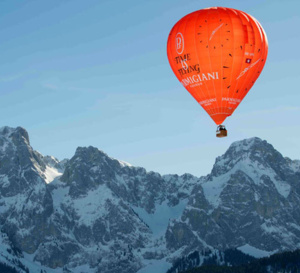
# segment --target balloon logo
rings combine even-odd
[[[258,21],[250,15],[244,12],[230,8],[218,7],[214,7],[197,11],[187,15],[177,22],[172,29],[169,35],[167,45],[167,53],[169,62],[172,69],[177,78],[187,90],[209,115],[219,127],[219,136],[223,136],[227,135],[227,131],[222,124],[226,118],[232,114],[249,91],[261,73],[266,61],[268,50],[268,44],[266,35],[262,27]]]
[[[184,49],[184,39],[182,34],[181,33],[177,33],[175,41],[176,41],[176,50],[177,54],[180,54],[178,55],[182,54],[182,53]]]

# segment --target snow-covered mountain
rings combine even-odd
[[[299,208],[300,192],[300,161],[293,161],[284,157],[265,141],[258,138],[253,138],[233,143],[225,154],[217,159],[209,176],[197,178],[189,174],[181,175],[160,175],[112,158],[94,147],[78,147],[72,159],[59,162],[56,158],[42,155],[31,148],[27,131],[20,127],[16,128],[2,127],[0,131],[0,225],[1,231],[0,262],[16,268],[23,273],[27,267],[30,272],[76,272],[126,273],[166,272],[173,261],[196,250],[200,252],[224,251],[231,248],[236,248],[253,255],[264,255],[275,252],[300,248],[300,212]]]

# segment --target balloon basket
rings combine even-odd
[[[225,127],[226,126],[220,125],[217,127],[216,136],[216,137],[220,138],[227,137],[227,131]]]

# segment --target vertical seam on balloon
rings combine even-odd
[[[266,34],[261,24],[256,20],[263,34],[263,36],[264,42],[267,48],[268,48],[268,39]]]
[[[208,48],[208,53],[210,68],[210,69],[212,73],[212,68],[210,52],[210,45]],[[217,98],[217,93],[216,95],[215,85],[213,81],[214,90],[215,98]],[[216,99],[217,104],[217,108],[221,108],[219,106],[218,100]],[[216,113],[214,114],[218,114],[218,111],[217,110],[213,111]],[[207,10],[207,14],[208,16],[208,12],[211,10]],[[209,35],[209,32],[207,32],[207,35]],[[209,38],[208,41],[209,43]]]
[[[258,29],[260,36],[261,40],[263,40],[263,34],[259,26],[259,24],[257,20],[253,17],[251,15],[247,15],[254,21],[255,24],[257,29]]]
[[[255,82],[258,78],[256,75],[261,68],[261,62],[259,62],[258,66],[254,69],[253,73],[249,75],[249,76],[251,83],[251,88]],[[249,18],[250,16],[250,20],[252,28],[253,28],[252,24],[256,25],[255,26],[255,29],[257,29],[259,33],[260,43],[261,45],[263,41],[263,37],[262,35],[259,27],[256,21],[252,16],[248,15]],[[257,49],[260,46],[257,46],[257,42],[256,35],[255,36],[255,45],[254,54],[256,53]],[[259,60],[261,60],[262,53],[261,53],[258,59]],[[249,91],[248,89],[248,91],[244,97],[246,96]],[[253,80],[253,84],[252,82]]]
[[[252,72],[251,70],[248,70],[245,76],[242,76],[241,86],[242,88],[242,99],[244,98],[249,91],[249,88],[247,91],[243,89],[246,88],[246,84],[248,79],[250,78],[251,81],[251,79],[250,75],[252,75],[252,73],[248,73],[251,71]],[[256,43],[255,39],[256,40],[254,28],[253,29],[252,23],[250,19],[247,15],[248,14],[244,14],[244,15],[249,21],[249,23],[253,33],[253,41],[255,45]],[[252,52],[250,52],[250,54],[255,52],[255,50],[252,50]],[[248,35],[249,37],[249,34]],[[255,72],[255,69],[254,70]]]
[[[232,43],[232,49],[231,47],[232,53],[234,52],[235,46],[234,31],[234,27],[232,19],[232,13],[231,15],[232,10],[230,9],[228,9],[226,10],[229,16],[230,20],[231,29],[233,42]],[[230,88],[227,88],[227,98],[229,98],[232,81],[233,73],[233,68],[234,64],[235,54],[233,54],[233,55],[232,60],[231,66],[232,65],[231,69],[230,82]],[[227,112],[226,110],[227,115],[229,115],[229,103],[227,100],[225,104]]]
[[[254,70],[252,74],[251,75],[253,76],[249,76],[251,81],[251,87],[253,86],[256,80],[257,80],[259,76],[257,76],[258,71],[260,71],[261,72],[264,65],[264,61],[263,63],[260,61],[258,65]],[[249,15],[248,16],[250,17],[251,25],[251,27],[253,23],[255,25],[255,29],[257,29],[259,33],[260,39],[260,44],[263,44],[264,42],[264,36],[263,36],[261,31],[260,26],[256,19]],[[264,51],[263,49],[258,59],[259,60],[261,60],[263,55]],[[256,43],[254,51],[255,53],[257,50],[257,43]],[[247,92],[244,97],[246,96],[248,92]],[[257,42],[256,40],[255,42]],[[252,82],[253,80],[253,84]]]
[[[222,68],[223,58],[223,48],[221,45],[221,57],[220,66],[221,70],[220,68],[221,73],[220,78],[221,94],[221,106],[220,110],[222,114],[223,113],[225,112],[225,107],[223,107],[223,103],[222,99],[223,95],[223,84],[221,79],[223,78],[223,72]],[[220,29],[219,34],[220,46],[222,43],[222,38],[221,31]],[[219,8],[217,8],[217,10],[219,17],[218,17],[220,21],[220,15]]]
[[[195,22],[195,29],[194,34],[195,32],[194,38],[194,42],[196,55],[199,65],[200,65],[199,56],[197,48],[196,39],[196,27],[199,17],[199,12],[198,12]],[[196,87],[201,89],[202,94],[204,94],[204,100],[210,99],[209,98],[209,91],[205,82],[204,82],[206,90],[206,92],[204,92],[200,86]],[[200,71],[201,71],[201,67],[200,66]],[[205,109],[204,107],[201,108]],[[209,112],[208,114],[210,115]]]
[[[246,44],[243,45],[242,60],[240,66],[239,72],[242,68],[244,63],[243,64],[244,55],[245,57]],[[233,89],[232,87],[234,98],[238,98],[240,96],[235,96],[235,95],[234,91],[238,88],[236,87],[239,86],[240,81],[241,80],[237,79],[235,85]],[[236,17],[238,18],[243,29],[244,24],[242,18],[240,16],[240,11],[236,11],[237,15]],[[237,107],[237,106],[233,109],[232,113],[234,112]],[[230,95],[232,96],[231,93]]]
[[[255,75],[258,73],[259,70],[261,72],[264,66],[265,62],[265,55],[266,51],[265,40],[265,36],[261,29],[262,28],[259,23],[256,19],[249,15],[250,19],[252,19],[252,20],[260,34],[260,38],[261,38],[260,44],[264,45],[264,47],[260,55],[260,57],[258,60],[264,59],[264,61],[260,62],[259,62],[258,66],[254,70],[252,74],[252,77],[250,77],[251,83],[251,88],[255,82],[258,78],[259,76]],[[247,92],[244,97],[246,96],[248,92]],[[256,53],[256,49],[255,47],[255,51]],[[251,82],[254,81],[253,83]],[[261,34],[262,32],[262,36]]]
[[[266,34],[263,28],[258,21],[259,27],[260,27],[263,34],[264,46],[264,52],[263,59],[264,57],[264,61],[265,63],[267,59],[268,49],[268,39]]]
[[[208,87],[207,86],[206,81],[203,81],[203,82],[205,86],[206,91],[205,94],[207,95],[206,99],[209,99],[210,97],[210,91]],[[206,108],[202,107],[207,113],[210,117],[211,115],[211,114],[215,113],[215,110],[212,110],[215,108],[210,108],[204,109]],[[197,55],[197,57],[199,61],[199,57]],[[200,69],[201,71],[201,66]]]
[[[184,29],[184,34],[185,34],[188,23],[188,21],[192,19],[191,13],[189,17],[189,18],[186,19],[186,21]],[[189,94],[190,92],[190,94],[197,102],[199,105],[198,99],[194,96],[193,95],[189,90],[187,90]]]
[[[230,22],[228,21],[229,26],[231,30],[232,35],[234,35],[233,32],[233,24],[231,19],[231,15],[229,10],[232,10],[229,8],[225,8],[224,10],[226,14],[230,21]],[[224,100],[224,104],[223,109],[224,107],[224,113],[228,115],[229,114],[228,111],[228,101]],[[223,64],[227,63],[227,60],[231,60],[232,61],[231,65],[233,65],[233,62],[234,54],[232,58],[228,58],[228,56],[227,55],[223,63]],[[228,98],[228,93],[229,93],[228,89],[224,89],[227,95]],[[222,72],[223,76],[225,74],[224,71],[225,71],[223,67],[222,68]],[[231,86],[232,76],[230,76],[230,77],[230,81],[229,83]],[[229,74],[231,75],[231,74],[233,73]]]
[[[185,33],[182,35],[185,35],[187,26],[188,25],[188,21],[191,20],[192,16],[191,18],[191,13],[189,17],[190,18],[185,18],[185,24],[183,33]],[[197,102],[199,104],[197,97],[196,97],[187,89],[186,88],[187,91]]]
[[[260,24],[259,22],[259,25],[262,31],[263,35],[264,48],[264,52],[263,52],[262,56],[264,60],[262,65],[261,70],[263,69],[267,59],[268,49],[268,41],[267,36],[263,28]]]
[[[254,83],[251,85],[252,84],[250,84],[247,91],[243,89],[247,87],[246,84],[248,79],[249,81],[249,78],[251,83],[254,78],[254,82],[257,78],[257,76],[255,80],[255,78],[255,74],[257,73],[258,68],[256,67],[251,71],[252,70],[248,70],[246,75],[242,76],[242,82],[241,87],[243,91],[242,96],[242,100],[247,95],[250,89]],[[254,28],[252,24],[252,18],[249,18],[248,15],[243,13],[245,17],[249,19],[249,23],[251,28],[253,32],[253,38],[255,46],[253,50],[251,51],[255,54],[256,49],[257,45],[256,37]],[[253,56],[255,56],[254,54]],[[258,59],[259,61],[259,58]]]
[[[265,60],[261,62],[263,63],[258,66],[258,67],[261,72],[263,68],[266,60],[266,55],[265,55],[267,51],[268,44],[266,35],[262,27],[258,21],[253,17],[250,15],[249,15],[255,24],[260,34],[261,40],[261,44],[263,45],[263,49],[261,49],[262,53],[261,51],[260,57],[264,59]]]
[[[209,99],[211,97],[210,90],[207,85],[206,81],[203,81],[204,84],[207,92],[206,92],[208,96],[207,99]],[[211,117],[211,115],[216,114],[216,112],[214,108],[209,107],[206,109],[210,112],[208,113]],[[207,21],[207,17],[206,17],[208,13],[209,9],[207,11],[206,9],[205,16],[205,21]],[[208,26],[209,25],[205,24],[207,31],[206,31],[208,35]],[[209,57],[209,53],[208,55],[208,59],[210,59]],[[207,43],[209,42],[207,38]],[[208,53],[209,51],[209,46],[208,48]]]
[[[268,41],[267,36],[263,28],[260,24],[261,23],[257,22],[263,34],[263,38],[264,52],[262,54],[263,60],[264,58],[263,64],[261,69],[263,69],[264,66],[267,59],[268,49]]]
[[[238,86],[240,86],[239,90],[243,85],[239,79],[237,79],[235,85],[233,89],[232,87],[232,92],[230,92],[230,96],[233,98],[238,98],[243,96],[240,96],[241,93],[240,92],[238,96],[236,96],[236,93],[234,93]],[[243,59],[244,61],[245,52],[246,48],[246,44],[244,44],[243,49],[242,56],[242,60],[241,62],[239,71],[241,71],[244,64]],[[240,22],[242,27],[244,26],[243,20],[242,19],[240,15],[240,11],[236,10],[237,16]],[[231,114],[234,112],[240,103],[240,101],[233,110]],[[232,95],[233,92],[233,97]]]

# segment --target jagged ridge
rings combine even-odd
[[[20,260],[33,272],[40,272],[41,267],[48,272],[53,268],[75,271],[82,269],[89,272],[136,272],[151,261],[158,260],[167,269],[176,258],[197,251],[224,251],[230,248],[238,248],[243,251],[255,250],[267,253],[294,249],[300,246],[299,183],[300,173],[299,162],[285,158],[268,143],[257,138],[249,139],[233,143],[225,154],[217,159],[212,171],[208,176],[198,178],[188,174],[182,176],[174,175],[163,175],[153,172],[148,172],[143,168],[135,167],[110,157],[95,147],[79,147],[71,159],[60,162],[53,157],[42,155],[31,148],[28,135],[25,129],[4,127],[0,131],[0,219],[1,231],[10,243],[21,250]],[[13,258],[1,255],[3,261]]]

